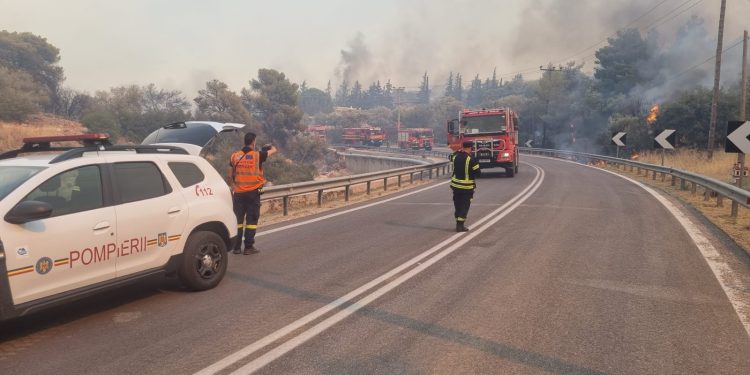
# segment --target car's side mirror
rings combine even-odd
[[[20,202],[7,213],[4,218],[7,222],[14,224],[23,224],[32,221],[46,218],[51,215],[53,208],[49,203],[31,200],[29,201]]]

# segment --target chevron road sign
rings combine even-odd
[[[624,132],[616,132],[618,133],[614,133],[611,139],[612,139],[612,144],[622,147],[626,146],[626,133]]]
[[[750,121],[730,121],[728,124],[726,141],[725,144],[725,151],[729,153],[737,153],[750,154],[750,139],[747,138],[750,134]]]
[[[654,145],[654,148],[669,149],[674,149],[675,139],[675,130],[671,129],[664,129],[660,134],[655,137],[653,145]]]
[[[525,143],[526,147],[531,148],[532,146],[533,140],[529,140]]]

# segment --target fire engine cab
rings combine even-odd
[[[459,118],[448,121],[447,128],[447,143],[454,151],[460,149],[463,142],[470,140],[473,144],[471,154],[479,163],[481,168],[489,168],[500,167],[504,168],[507,176],[512,177],[518,172],[518,118],[516,113],[507,107],[503,109],[489,109],[475,110],[465,109],[459,114]]]
[[[398,144],[400,149],[411,149],[416,150],[423,149],[427,151],[433,150],[432,149],[434,141],[433,129],[429,128],[407,128],[398,130]]]
[[[188,149],[195,151],[220,132],[238,128],[244,125],[201,122],[169,124],[151,137],[153,141],[163,140],[171,145],[112,145],[105,134],[26,138],[21,148],[0,154],[0,320],[21,316],[38,309],[157,273],[176,274],[188,289],[201,290],[213,288],[222,280],[227,268],[227,250],[237,231],[230,190],[218,172],[202,157],[189,154]],[[181,140],[190,141],[183,147],[179,147]]]

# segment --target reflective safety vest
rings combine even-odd
[[[480,167],[478,163],[474,162],[470,155],[464,152],[459,152],[452,154],[449,158],[453,163],[453,174],[451,178],[450,186],[459,189],[463,189],[470,190],[475,188],[475,182],[471,175],[475,174],[478,171]]]
[[[237,151],[231,155],[230,162],[233,168],[234,192],[245,192],[260,189],[265,183],[265,179],[260,164],[260,152],[252,150],[246,153],[243,151]]]

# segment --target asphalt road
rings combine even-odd
[[[640,187],[603,171],[549,159],[526,157],[515,178],[502,177],[502,169],[485,171],[469,214],[470,233],[453,233],[452,203],[446,179],[417,190],[306,218],[261,228],[256,246],[263,252],[252,256],[231,255],[228,275],[216,289],[200,293],[187,292],[173,279],[155,278],[0,325],[0,374],[186,374],[190,373],[333,374],[540,374],[750,374],[750,337],[728,297],[692,237],[662,204]],[[750,259],[740,257],[740,268],[750,274]]]

